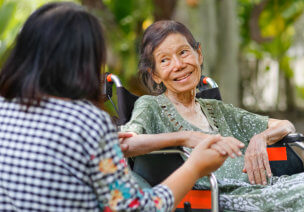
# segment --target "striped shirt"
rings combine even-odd
[[[19,105],[16,100],[8,101],[0,96],[0,211],[114,211],[171,211],[173,206],[173,195],[169,188],[163,185],[159,185],[151,189],[141,190],[130,174],[119,145],[116,130],[107,114],[97,108],[87,101],[67,101],[54,98],[49,98],[42,101],[39,107],[32,106],[26,111],[24,106]]]

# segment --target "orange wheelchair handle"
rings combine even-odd
[[[202,80],[202,82],[204,85],[208,85],[212,88],[218,88],[218,86],[216,82],[212,79],[209,77],[204,77]]]
[[[106,78],[107,82],[112,82],[112,77],[111,79],[112,75],[113,74],[108,74]]]
[[[110,83],[111,82],[115,82],[113,83],[117,86],[115,87],[122,87],[122,84],[120,80],[117,75],[112,74],[108,74],[106,77],[106,81]]]

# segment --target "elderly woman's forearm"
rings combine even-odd
[[[295,132],[295,128],[293,124],[290,121],[286,120],[269,119],[268,125],[268,129],[263,132],[263,133],[266,138],[267,144],[270,145],[275,143],[283,138],[290,133],[294,133]]]
[[[124,153],[126,157],[136,156],[139,155],[146,154],[150,152],[168,147],[181,146],[184,144],[184,140],[186,139],[186,135],[185,137],[182,132],[175,132],[171,133],[151,134],[144,134],[136,135],[130,138],[126,139],[125,139],[124,143],[128,145],[128,151]]]

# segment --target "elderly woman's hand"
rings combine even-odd
[[[219,135],[211,135],[193,131],[187,131],[182,133],[186,136],[182,145],[188,147],[192,148],[196,147],[199,143],[204,142],[206,138],[216,138],[217,143],[216,141],[215,143],[211,145],[211,148],[215,150],[224,156],[226,155],[231,157],[234,158],[237,156],[241,156],[242,154],[240,150],[240,148],[244,148],[244,144],[238,140],[232,137],[223,137]]]
[[[251,184],[262,184],[266,185],[267,181],[265,172],[266,172],[268,177],[271,177],[272,173],[271,172],[270,165],[268,160],[267,147],[267,137],[262,133],[256,135],[252,137],[250,141],[247,149],[245,153],[245,163],[243,171],[247,172],[249,180]]]
[[[227,155],[231,157],[231,158],[235,158],[236,156],[240,156],[242,155],[242,151],[241,153],[240,148],[243,148],[245,145],[240,141],[232,137],[223,137],[221,135],[219,141],[213,144],[212,144],[211,148],[218,151],[219,153],[223,155]]]

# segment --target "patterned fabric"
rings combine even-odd
[[[165,185],[160,185],[151,189],[141,190],[130,174],[119,146],[116,130],[112,124],[108,115],[94,106],[89,101],[67,101],[51,98],[43,100],[40,107],[32,107],[26,112],[24,106],[20,106],[16,101],[7,102],[0,96],[0,211],[108,211],[171,211],[174,202],[172,192]]]
[[[304,174],[300,174],[291,176],[273,177],[271,181],[266,186],[258,185],[251,185],[248,181],[248,175],[242,172],[244,161],[244,157],[238,157],[234,159],[228,158],[223,165],[214,173],[218,179],[220,192],[220,205],[222,210],[233,211],[303,211],[304,201]],[[154,134],[166,132],[187,131],[200,131],[211,134],[209,132],[205,132],[194,126],[182,118],[168,98],[164,94],[157,96],[144,96],[138,99],[134,108],[131,119],[126,125],[122,127],[122,131],[131,131],[140,134]],[[267,129],[268,121],[268,117],[251,113],[216,100],[196,99],[196,101],[200,103],[202,110],[213,129],[213,134],[219,133],[223,136],[232,136],[238,139],[244,143],[246,147],[242,150],[244,154],[251,137]],[[208,179],[205,177],[197,181],[195,188],[202,189],[209,187]]]

